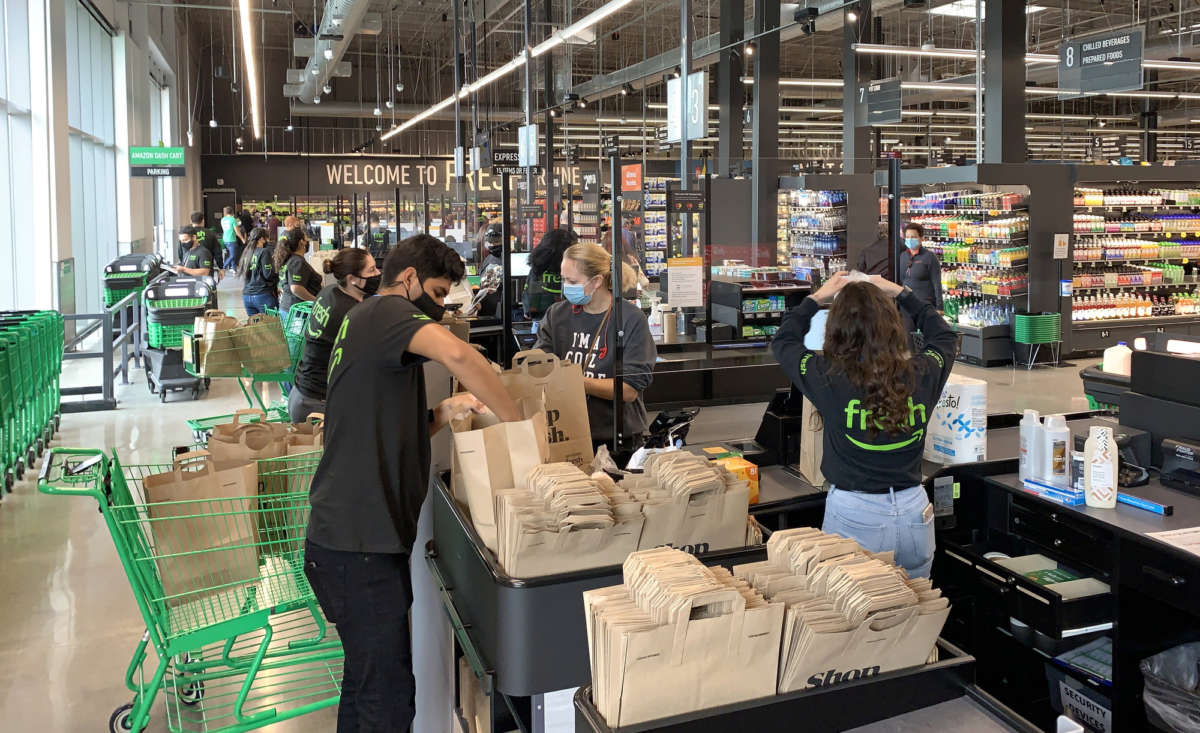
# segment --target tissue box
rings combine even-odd
[[[925,460],[946,464],[958,464],[985,461],[987,444],[987,385],[985,381],[951,374],[928,421],[924,453]]]

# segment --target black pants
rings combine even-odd
[[[409,621],[412,592],[408,555],[361,553],[335,551],[307,541],[305,573],[328,620],[335,624],[345,651],[344,673],[338,716],[337,733],[397,733],[410,730],[415,715],[415,679],[413,675]]]

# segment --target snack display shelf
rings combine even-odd
[[[923,208],[910,208],[901,213],[916,215],[944,215],[967,214],[987,216],[1002,216],[1017,213],[1028,213],[1028,208],[1000,209],[966,208],[935,209]]]
[[[1152,258],[1140,258],[1120,259],[1116,258],[1096,260],[1073,260],[1073,265],[1087,265],[1122,264],[1139,264],[1163,262],[1174,263],[1181,263],[1191,258],[1179,257],[1169,258],[1157,257]]]
[[[926,235],[923,239],[936,242],[954,242],[970,244],[979,242],[992,244],[993,243],[1000,243],[1011,244],[1024,243],[1028,240],[1026,234],[1023,233],[1009,237],[988,237],[966,236],[955,236],[955,237],[935,235]]]
[[[597,733],[724,733],[731,731],[783,732],[796,730],[800,720],[806,730],[844,730],[874,723],[962,697],[975,689],[975,658],[940,638],[938,644],[940,660],[918,667],[884,673],[848,682],[818,686],[806,690],[767,697],[638,724],[615,728],[609,726],[592,703],[591,685],[579,688],[575,696],[576,730]]]
[[[1006,265],[999,265],[975,263],[964,263],[943,261],[941,265],[943,269],[952,268],[980,269],[993,270],[1022,270],[1027,268],[1027,260],[1020,260],[1014,263]]]
[[[1184,288],[1197,285],[1195,281],[1180,283],[1160,283],[1133,285],[1075,286],[1072,287],[1073,292],[1085,292],[1113,290],[1114,291],[1128,291],[1171,288]]]
[[[1078,205],[1074,207],[1076,211],[1092,213],[1097,212],[1126,212],[1130,211],[1139,212],[1147,211],[1151,212],[1164,211],[1191,211],[1200,209],[1200,204],[1144,204],[1132,205],[1112,204],[1110,205]]]

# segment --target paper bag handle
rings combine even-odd
[[[892,611],[886,611],[878,612],[870,617],[866,623],[871,631],[880,632],[904,624],[913,616],[914,612],[919,613],[919,607],[914,606]]]
[[[735,642],[740,636],[745,614],[745,597],[734,588],[709,591],[689,598],[689,604],[676,622],[676,631],[672,651],[672,665],[682,664],[687,633],[692,622],[691,615],[699,608],[720,603],[733,603],[730,612],[730,636],[727,649],[732,653],[735,649]]]
[[[514,356],[512,362],[513,370],[522,372],[532,377],[528,370],[532,366],[547,364],[553,365],[543,378],[559,368],[560,360],[555,354],[537,349],[518,352]]]
[[[325,414],[322,412],[311,412],[304,421],[314,425],[318,425],[323,423],[325,419]]]
[[[232,424],[239,425],[241,424],[241,417],[249,415],[255,415],[259,418],[257,422],[262,423],[266,423],[266,415],[261,409],[255,408],[243,408],[236,411],[233,416]]]
[[[205,310],[201,317],[203,318],[216,317],[220,317],[222,318],[227,317],[225,311],[218,309],[209,309]]]
[[[172,462],[173,472],[177,474],[182,474],[185,469],[184,464],[192,463],[198,461],[202,461],[202,469],[190,471],[199,474],[207,474],[212,472],[211,452],[204,450],[195,450],[176,455]]]

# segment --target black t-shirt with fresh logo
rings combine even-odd
[[[344,292],[338,285],[331,285],[324,288],[319,294],[306,323],[304,349],[295,377],[294,384],[306,397],[317,400],[325,400],[327,391],[327,376],[330,356],[336,336],[347,313],[360,302]]]
[[[275,271],[271,248],[261,247],[256,250],[249,265],[246,276],[246,283],[243,288],[243,295],[250,295],[273,294],[278,290],[279,274]]]
[[[284,271],[281,275],[280,286],[281,291],[280,304],[280,309],[285,310],[301,300],[292,293],[291,285],[300,285],[313,294],[318,294],[322,287],[323,279],[307,262],[302,256],[293,254],[284,262]]]
[[[198,227],[194,231],[195,240],[206,248],[212,253],[214,261],[221,262],[222,244],[219,236],[214,230]]]
[[[183,259],[182,266],[189,269],[206,269],[211,271],[213,264],[213,259],[210,251],[202,245],[196,244],[186,253]]]
[[[415,332],[433,322],[403,296],[389,295],[370,298],[353,308],[343,319],[330,355],[325,427],[325,449],[310,489],[311,509],[306,538],[327,549],[366,553],[411,553],[418,516],[427,491],[430,472],[430,438],[422,357],[408,351]]]

